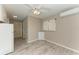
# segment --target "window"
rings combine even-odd
[[[54,19],[50,19],[52,20],[47,20],[43,21],[43,30],[46,31],[56,31],[56,20]]]

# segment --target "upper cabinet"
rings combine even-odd
[[[7,23],[9,23],[9,18],[8,20],[7,15],[4,7],[2,6],[4,5],[0,5],[0,22]]]

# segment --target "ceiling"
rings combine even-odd
[[[20,20],[22,20],[26,17],[31,16],[36,17],[42,19],[47,18],[47,17],[56,15],[64,11],[77,7],[79,7],[79,5],[75,4],[5,4],[4,7],[5,7],[8,14],[14,16],[18,16],[16,17]],[[33,7],[34,8],[38,8],[41,13],[41,14],[37,16],[38,15],[33,15],[32,12]]]

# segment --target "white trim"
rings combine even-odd
[[[36,40],[30,40],[32,41],[27,41],[27,43],[31,43],[35,41],[38,41]]]
[[[39,40],[46,40],[44,39],[36,39]]]
[[[79,53],[79,50],[74,49],[61,44],[56,42],[52,42],[48,40],[45,40],[49,42],[57,45],[65,48],[75,52],[78,53]]]
[[[39,40],[39,41],[42,40],[46,40],[44,39],[39,39],[41,40],[37,39],[35,40],[27,41],[27,43],[31,43],[36,41]]]

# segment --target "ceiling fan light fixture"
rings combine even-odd
[[[38,15],[41,13],[38,11],[34,11],[33,14]]]
[[[35,15],[39,15],[40,13],[40,11],[39,11],[35,8],[34,7],[33,14]]]

